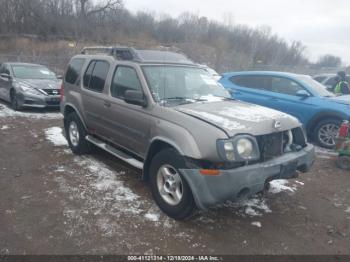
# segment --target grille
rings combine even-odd
[[[58,89],[43,89],[43,91],[44,91],[49,95],[59,95],[60,94],[60,90]]]
[[[261,161],[267,161],[274,158],[282,155],[283,153],[283,132],[279,132],[277,133],[276,133],[265,135],[258,137],[258,141],[260,152],[261,157]]]

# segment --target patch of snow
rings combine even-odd
[[[186,109],[185,112],[192,114],[196,116],[201,117],[208,120],[213,122],[218,125],[221,126],[226,129],[231,131],[233,130],[242,129],[246,129],[246,126],[243,125],[238,122],[230,120],[230,119],[213,114],[205,112],[198,111],[190,109]]]
[[[224,100],[224,98],[216,96],[210,94],[205,96],[200,96],[199,100],[200,99],[206,100],[206,102],[219,102]]]
[[[65,172],[66,171],[64,167],[62,166],[60,166],[54,171],[59,172]]]
[[[62,132],[62,128],[58,127],[52,127],[45,130],[46,139],[53,143],[56,146],[64,146],[68,145],[66,138],[63,136]]]
[[[61,113],[55,112],[51,113],[45,112],[41,112],[38,110],[34,111],[36,112],[30,111],[15,111],[8,107],[4,105],[0,104],[0,118],[11,117],[23,117],[35,119],[62,119],[63,117]]]
[[[77,157],[74,161],[83,168],[88,170],[88,176],[94,177],[94,181],[89,185],[97,190],[105,193],[105,197],[112,199],[114,208],[127,213],[139,214],[143,210],[139,209],[140,203],[138,195],[132,192],[132,190],[127,187],[125,187],[123,182],[118,179],[118,175],[122,174],[112,170],[110,170],[107,166],[100,162],[90,157]]]
[[[158,222],[160,217],[160,214],[152,213],[148,213],[144,215],[145,217],[146,218],[151,221],[154,222]]]
[[[228,201],[221,205],[216,206],[219,207],[232,208],[238,210],[235,212],[239,215],[247,216],[252,217],[261,216],[264,214],[273,212],[271,210],[266,203],[266,199],[256,196],[248,199],[244,199],[236,202]]]
[[[286,185],[290,182],[288,180],[282,179],[277,179],[279,180],[274,180],[270,182],[270,185],[269,192],[274,194],[279,193],[283,191],[286,191],[295,192],[297,188],[294,186],[288,186]]]
[[[5,130],[9,129],[9,126],[7,125],[5,125],[1,127],[0,130]]]
[[[261,228],[261,222],[255,221],[250,224],[259,228]]]
[[[300,185],[304,185],[304,183],[299,181],[296,181],[294,182]]]
[[[251,198],[252,199],[247,199],[240,202],[239,203],[240,205],[245,207],[245,214],[252,217],[257,216],[262,216],[264,212],[265,213],[270,213],[272,212],[265,202],[265,199]]]

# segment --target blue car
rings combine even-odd
[[[281,72],[271,72],[253,71],[251,72],[239,72],[225,73],[220,80],[220,83],[231,92],[232,96],[236,99],[276,109],[294,116],[302,122],[309,138],[321,146],[327,148],[333,148],[335,145],[335,138],[342,120],[350,120],[350,95],[342,96],[336,96],[328,91],[323,85],[314,80],[310,76]]]

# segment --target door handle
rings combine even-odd
[[[272,97],[272,98],[269,99],[273,101],[278,101],[280,99],[276,98]]]
[[[104,101],[104,107],[108,108],[111,107],[111,103],[107,101]]]

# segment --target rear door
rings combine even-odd
[[[237,75],[239,76],[234,76],[229,79],[232,84],[232,88],[234,92],[234,96],[236,99],[256,104],[269,107],[271,106],[271,101],[274,95],[269,92],[271,83],[271,78],[267,76],[257,75]]]
[[[82,81],[82,87],[81,91],[83,110],[84,110],[87,128],[88,128],[90,133],[94,133],[103,136],[107,136],[108,132],[107,126],[109,121],[110,116],[105,114],[105,109],[109,106],[105,100],[106,96],[103,92],[105,88],[107,78],[110,66],[109,62],[105,60],[93,60],[89,62],[89,63],[84,73]]]

